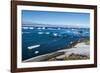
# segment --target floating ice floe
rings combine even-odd
[[[42,29],[45,29],[45,27],[42,27]]]
[[[57,33],[53,33],[53,36],[58,36],[58,34]]]
[[[39,26],[37,29],[41,29]]]
[[[33,27],[29,27],[29,29],[35,29]]]
[[[77,29],[70,29],[74,31],[75,30]]]
[[[46,32],[45,34],[50,34],[50,32]]]
[[[36,54],[37,54],[40,52],[38,51],[33,52]]]
[[[70,44],[74,43],[72,42],[71,40]]]
[[[43,34],[43,32],[38,32],[38,34]]]
[[[79,34],[79,32],[75,31],[76,32],[72,32],[75,34]]]
[[[72,31],[68,30],[65,32],[69,33]]]
[[[30,50],[41,46],[39,45],[32,45],[34,46],[29,46],[28,49]]]
[[[23,27],[23,29],[28,29],[28,27]]]

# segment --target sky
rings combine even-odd
[[[29,24],[34,23],[45,24],[58,25],[73,26],[86,27],[90,27],[90,14],[89,13],[85,13],[71,12],[60,12],[46,11],[41,11],[27,10],[22,10],[22,24],[27,24],[31,23]]]

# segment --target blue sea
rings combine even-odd
[[[53,28],[55,27],[49,28],[41,28],[27,27],[29,28],[25,27],[27,28],[22,28],[22,60],[26,60],[30,58],[46,54],[57,51],[63,49],[67,48],[68,47],[73,43],[78,41],[82,39],[89,38],[90,36],[90,29],[88,28]]]

